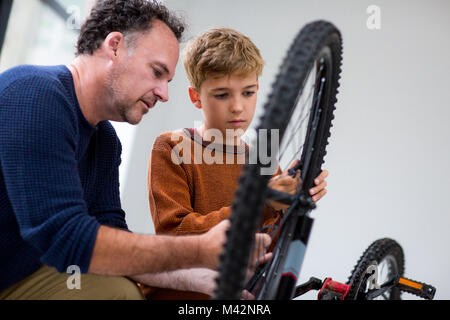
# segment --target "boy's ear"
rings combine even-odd
[[[189,87],[189,96],[191,101],[194,105],[196,107],[199,109],[202,109],[202,107],[200,99],[199,94],[195,88],[193,87]]]

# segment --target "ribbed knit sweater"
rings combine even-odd
[[[85,274],[88,270],[99,225],[106,225],[127,230],[124,213],[120,206],[118,168],[120,163],[121,147],[120,142],[111,124],[107,121],[100,122],[95,128],[84,117],[77,100],[72,75],[66,66],[45,67],[39,66],[19,66],[0,74],[0,290],[5,289],[34,272],[43,264],[54,267],[60,272],[66,272],[69,265],[78,265]]]
[[[158,136],[153,146],[149,163],[148,182],[149,202],[156,233],[177,235],[196,234],[204,233],[223,220],[229,217],[231,213],[231,207],[242,169],[248,155],[248,145],[230,148],[203,140],[199,134],[191,128],[177,131],[164,133]],[[202,294],[164,289],[153,290],[148,297],[152,299],[206,299],[210,297]],[[266,205],[264,212],[264,225],[274,225],[280,214]]]

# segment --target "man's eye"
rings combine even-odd
[[[161,72],[157,69],[153,68],[153,72],[156,78],[160,78],[162,76],[162,72]]]
[[[245,91],[243,94],[244,96],[249,97],[253,96],[255,93],[254,91]]]

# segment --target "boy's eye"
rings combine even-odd
[[[255,93],[254,91],[245,91],[243,94],[244,96],[249,97],[253,96]]]
[[[215,98],[220,99],[224,99],[228,97],[228,94],[226,93],[222,93],[224,94],[220,94],[214,95]]]

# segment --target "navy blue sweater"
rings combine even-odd
[[[61,272],[66,272],[69,265],[78,265],[85,274],[88,270],[99,225],[106,225],[127,230],[125,216],[120,204],[118,170],[121,152],[120,142],[111,124],[107,121],[100,122],[96,127],[87,122],[82,113],[77,100],[71,73],[66,66],[43,67],[33,66],[19,66],[0,74],[0,291],[8,287],[34,272],[43,264],[54,267]]]

